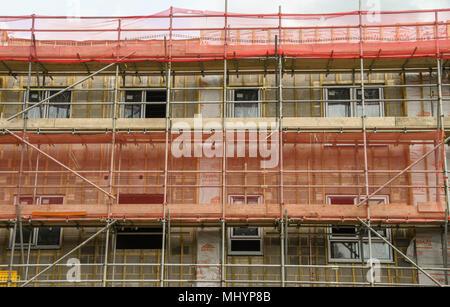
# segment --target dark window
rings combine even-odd
[[[31,90],[29,95],[29,102],[32,103],[37,103],[43,100],[44,92],[42,91]]]
[[[124,118],[141,118],[141,109],[142,105],[140,104],[128,104],[128,103],[133,102],[142,102],[142,91],[126,91],[125,94],[125,101],[127,104],[124,105]]]
[[[28,243],[31,243],[31,248],[50,248],[59,247],[61,239],[61,227],[44,227],[34,228],[22,227],[23,241],[24,247],[28,247]],[[16,235],[15,239],[16,245],[20,245],[20,231],[18,227],[16,230]],[[31,236],[31,242],[30,239],[30,234]]]
[[[49,104],[48,117],[51,118],[70,118],[70,104],[58,104],[61,103],[70,103],[71,101],[71,93],[70,91],[66,91],[49,100],[50,106]],[[49,97],[55,94],[60,91],[49,91]],[[52,103],[59,103],[57,104],[53,104],[52,106]]]
[[[258,107],[259,103],[248,103],[248,101],[259,101],[258,93],[258,89],[243,89],[234,91],[234,117],[259,117]],[[239,101],[244,101],[241,103],[236,103]]]
[[[371,117],[377,117],[381,116],[381,102],[379,101],[365,101],[365,110],[366,116]],[[380,90],[377,88],[370,88],[364,90],[364,95],[365,99],[377,100],[380,99]],[[357,114],[355,115],[360,116],[362,115],[362,103],[358,101],[356,110]],[[359,101],[361,98],[361,89],[357,89],[357,97],[356,97]]]
[[[38,230],[37,246],[55,246],[60,244],[61,232],[61,228],[57,227],[39,227]]]
[[[261,245],[261,240],[232,240],[231,243],[231,251],[234,252],[260,252],[261,248],[260,243]]]
[[[234,227],[229,230],[229,249],[228,253],[231,255],[262,255],[262,240],[261,229],[257,227]]]
[[[165,118],[166,116],[166,106],[167,92],[165,91],[147,91],[146,94],[146,102],[148,102],[146,105],[145,114],[145,118]]]
[[[119,197],[119,204],[163,204],[164,199],[164,195],[162,194],[120,194]]]
[[[45,91],[30,91],[29,95],[29,102],[30,106],[43,100],[45,95]],[[29,110],[28,113],[28,118],[42,118],[43,116],[43,105],[39,106]]]
[[[332,227],[332,234],[343,235],[355,235],[356,233],[356,228],[354,227]]]
[[[23,241],[24,245],[28,243],[30,239],[30,235],[34,236],[33,235],[34,229],[32,228],[23,227],[22,230],[23,237]],[[16,244],[20,244],[20,230],[18,226],[16,229],[16,235],[15,240]],[[33,243],[33,236],[31,239],[31,243]]]
[[[26,227],[22,227],[23,241],[24,247],[28,247],[28,243],[31,243],[31,248],[45,248],[43,249],[59,248],[61,241],[61,227],[36,227],[32,228]],[[18,199],[21,205],[38,205],[57,204],[55,205],[63,204],[65,198],[61,196],[43,196],[37,195],[33,200],[33,196],[22,196]],[[16,230],[16,235],[15,239],[16,245],[20,245],[20,231],[18,227]],[[12,237],[10,242],[12,245]],[[13,234],[11,231],[11,236]]]
[[[350,100],[351,95],[350,94],[350,88],[328,88],[328,94],[327,117],[347,117],[351,116],[350,101],[338,101],[341,100]]]
[[[233,227],[233,236],[259,236],[259,232],[257,227]]]
[[[116,249],[162,249],[162,227],[155,227],[153,228],[131,228],[117,229]]]

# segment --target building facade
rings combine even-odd
[[[0,200],[0,274],[2,285],[105,286],[412,286],[447,284],[447,242],[448,204],[447,165],[445,154],[449,107],[450,10],[386,13],[378,24],[369,23],[367,12],[342,14],[325,26],[311,26],[303,15],[265,15],[261,25],[257,15],[211,14],[171,9],[156,16],[104,20],[101,41],[79,27],[94,24],[89,18],[71,22],[31,16],[25,25],[13,19],[2,26],[0,94]],[[204,21],[215,18],[232,25],[224,28],[207,28]],[[430,24],[414,22],[415,14],[430,15]],[[46,37],[51,28],[62,33]],[[118,29],[108,26],[109,22],[118,24]],[[155,19],[166,25],[152,25]],[[391,20],[404,22],[393,26]],[[311,21],[321,17],[311,14]]]

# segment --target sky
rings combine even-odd
[[[167,9],[171,6],[181,8],[215,11],[224,11],[225,0],[104,0],[31,0],[9,1],[3,0],[1,6],[2,11],[1,15],[28,15],[32,14],[43,15],[88,16],[121,16],[150,15]],[[358,0],[274,0],[270,1],[258,0],[228,0],[228,11],[238,13],[277,13],[280,5],[282,12],[295,13],[324,13],[353,11],[358,10]],[[382,10],[405,10],[450,8],[450,0],[408,0],[404,1],[394,0],[362,0],[362,10],[368,10],[372,7]]]

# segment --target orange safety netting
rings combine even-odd
[[[67,62],[84,62],[89,61],[116,62],[123,58],[127,61],[198,61],[274,55],[277,49],[278,54],[291,57],[351,59],[360,57],[371,58],[450,57],[450,9],[394,12],[355,12],[324,14],[242,14],[201,11],[172,8],[160,13],[148,16],[120,17],[90,17],[28,16],[0,17],[0,60],[18,61]],[[276,35],[278,44],[275,48]]]
[[[26,137],[27,141],[35,145],[44,144],[111,144],[113,132],[109,132],[101,134],[77,134],[67,133],[45,134],[27,133],[19,132],[14,134],[21,138]],[[317,133],[303,132],[301,133],[284,131],[283,134],[283,144],[363,144],[363,136],[362,132],[349,132],[341,133],[327,132]],[[442,132],[438,130],[426,132],[412,132],[408,133],[400,132],[367,132],[367,144],[388,143],[393,143],[391,144],[428,142],[435,141],[439,144]],[[115,133],[115,143],[120,144],[136,144],[141,143],[146,144],[165,143],[165,132],[138,133],[136,132],[124,132],[122,133]],[[6,134],[0,135],[0,144],[22,144],[20,140],[12,135]],[[178,132],[168,132],[171,140],[179,136]],[[203,140],[210,137],[210,132],[205,130],[201,137]],[[246,133],[246,139],[248,139],[248,133]],[[191,142],[194,141],[193,135]],[[235,134],[238,132],[230,132]]]
[[[238,154],[239,142],[236,135],[232,141],[234,150],[227,151],[225,169],[222,156],[195,156],[194,145],[190,156],[178,156],[173,145],[182,134],[169,132],[167,155],[165,133],[115,133],[115,146],[112,146],[112,133],[89,135],[18,133],[43,151],[107,191],[111,189],[118,198],[117,203],[108,210],[109,199],[100,191],[28,146],[23,147],[23,163],[21,167],[19,140],[11,135],[0,136],[0,218],[15,218],[17,213],[14,201],[18,194],[25,205],[21,207],[23,218],[42,220],[84,220],[104,218],[151,219],[162,218],[168,209],[172,219],[217,219],[224,216],[228,219],[267,219],[280,218],[286,209],[290,217],[310,221],[354,221],[367,216],[366,206],[355,206],[353,201],[359,202],[366,193],[366,175],[368,192],[376,195],[371,200],[371,220],[376,221],[399,222],[419,222],[442,221],[444,217],[444,199],[442,165],[444,154],[441,131],[426,132],[367,132],[367,176],[365,170],[363,133],[313,133],[282,132],[283,146],[270,142],[271,154],[262,156],[260,141],[266,138],[266,133],[255,143],[250,142],[252,133],[245,133],[243,155]],[[56,195],[61,203],[38,204],[32,199],[36,196]],[[205,151],[211,134],[207,133],[200,137]],[[253,144],[259,144],[259,154],[251,155]],[[272,166],[262,162],[274,158],[278,161]],[[276,133],[271,138],[278,140]]]

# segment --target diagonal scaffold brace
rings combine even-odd
[[[360,218],[358,216],[358,221],[370,231],[387,244],[402,256],[415,267],[429,278],[436,284],[440,287],[443,287],[443,285],[417,264],[400,250],[396,247],[388,240],[386,239],[374,229]]]
[[[4,131],[10,134],[14,137],[28,146],[34,149],[46,157],[59,165],[78,177],[94,187],[109,197],[113,199],[116,199],[116,197],[110,193],[106,191],[96,184],[83,176],[76,171],[70,168],[63,163],[53,157],[47,153],[30,143],[28,141],[7,129],[5,127]]]
[[[88,238],[83,242],[81,243],[51,264],[43,270],[24,283],[21,287],[25,287],[38,277],[44,273],[49,270],[67,257],[72,253],[85,245],[99,235],[105,231],[110,229],[110,227],[114,225],[118,220],[112,220],[114,221],[109,221],[107,225]]]
[[[380,191],[403,174],[426,158],[428,156],[437,150],[440,146],[445,145],[443,144],[445,143],[441,142],[438,144],[432,149],[426,153],[414,162],[400,172],[398,174],[394,176],[368,196],[364,198],[360,201],[354,206],[359,206],[366,203],[366,201],[370,199],[374,196]]]

